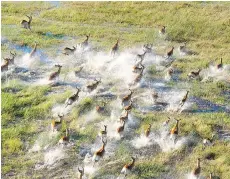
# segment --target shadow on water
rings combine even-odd
[[[197,109],[194,109],[189,112],[196,113],[204,113],[221,112],[225,112],[230,113],[230,109],[226,108],[228,107],[218,105],[218,104],[213,103],[207,100],[202,99],[197,97],[191,97],[191,101],[196,103],[197,107]]]

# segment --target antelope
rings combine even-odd
[[[8,59],[9,63],[10,64],[14,64],[14,58],[16,57],[16,53],[12,53],[10,50],[10,54],[12,55],[12,58],[4,58],[5,61],[7,61]]]
[[[101,130],[98,135],[101,137],[105,136],[106,138],[107,134],[107,125],[104,125],[104,130]]]
[[[92,84],[87,85],[87,88],[92,91],[92,90],[96,89],[96,88],[101,81],[102,80],[97,80],[95,79],[96,82]]]
[[[51,73],[51,76],[50,74],[49,79],[50,81],[55,79],[55,78],[59,77],[60,72],[62,67],[61,65],[55,65],[55,67],[58,67],[58,71]]]
[[[124,116],[120,116],[120,121],[121,123],[127,120],[128,118],[128,112],[127,110]]]
[[[10,62],[10,59],[7,58],[3,60],[7,61],[2,65],[1,66],[1,70],[2,72],[7,71],[8,71],[8,67]]]
[[[178,48],[181,55],[197,55],[197,53],[193,51],[189,50],[186,48],[187,42],[185,42],[184,45],[180,45],[179,48]]]
[[[150,133],[151,128],[151,124],[150,123],[148,127],[145,131],[145,136],[148,137]]]
[[[122,172],[120,173],[125,175],[125,178],[131,171],[134,166],[135,162],[135,158],[134,157],[130,157],[132,158],[132,162],[125,165],[124,166],[121,171]]]
[[[209,177],[205,178],[208,179],[214,179],[212,173],[210,171]]]
[[[94,153],[92,160],[92,162],[93,160],[95,165],[95,161],[96,163],[100,158],[104,156],[105,150],[106,140],[105,142],[102,138],[102,143],[103,143],[102,147]]]
[[[175,143],[178,135],[179,129],[179,121],[181,120],[176,120],[176,124],[170,131],[170,139],[172,139],[175,145]]]
[[[160,35],[164,35],[166,31],[166,26],[162,26],[161,28],[160,26],[159,33]]]
[[[79,69],[74,71],[75,75],[76,77],[77,75],[77,74],[81,72],[83,68],[83,67],[82,65]]]
[[[198,71],[192,71],[188,74],[188,78],[195,78],[199,76],[201,69],[198,69]]]
[[[134,83],[138,83],[141,79],[143,75],[143,72],[145,67],[142,65],[142,68],[140,74],[138,74],[134,80]]]
[[[21,26],[26,29],[30,29],[31,30],[30,26],[32,21],[32,16],[29,16],[25,15],[28,17],[29,21],[23,20],[20,22]]]
[[[77,87],[77,92],[68,98],[65,103],[66,103],[65,109],[68,105],[72,105],[74,102],[78,100],[79,96],[80,89],[78,88]]]
[[[194,169],[193,168],[192,175],[198,179],[201,172],[200,162],[200,158],[198,158],[197,161],[197,165]]]
[[[136,62],[139,58],[141,60],[136,64],[138,65],[142,63],[144,59],[145,55],[147,52],[146,51],[142,54],[138,54],[136,58]]]
[[[105,111],[105,102],[103,102],[103,106],[101,106],[97,105],[96,107],[96,111],[99,113],[101,113]]]
[[[130,89],[129,88],[130,94],[127,95],[122,98],[122,102],[124,102],[130,100],[133,93],[134,92]]]
[[[118,127],[117,129],[117,133],[120,134],[124,131],[125,123],[127,121],[123,121],[123,125]]]
[[[179,47],[179,51],[182,55],[182,53],[186,53],[187,52],[186,47],[187,42],[185,42],[184,45],[180,45]]]
[[[131,99],[129,104],[130,105],[128,105],[124,107],[125,111],[128,111],[132,109],[132,101]]]
[[[203,148],[204,150],[206,146],[210,146],[213,145],[213,141],[215,136],[215,133],[214,135],[213,133],[211,138],[207,138],[203,139]]]
[[[172,78],[173,72],[174,72],[173,68],[169,67],[171,68],[168,68],[165,78],[165,80],[171,80]]]
[[[187,100],[189,91],[187,91],[186,94],[180,102],[179,106],[182,107],[186,101]]]
[[[51,128],[52,132],[53,132],[57,131],[58,127],[62,124],[62,122],[64,115],[62,115],[62,116],[58,114],[59,120],[60,121],[57,121],[53,119],[51,123]]]
[[[117,41],[113,47],[112,46],[111,55],[113,55],[114,56],[117,52],[119,48],[119,39],[117,39]]]
[[[65,136],[62,136],[59,141],[58,144],[68,144],[69,142],[70,137],[69,134],[69,129],[66,128],[66,132]]]
[[[172,56],[173,54],[174,47],[171,48],[171,49],[167,51],[167,56],[168,58]]]
[[[86,34],[86,39],[81,43],[81,47],[84,48],[86,48],[88,46],[88,42],[90,35],[91,34],[87,35]]]
[[[168,126],[169,121],[170,123],[171,118],[168,117],[168,120],[167,120],[163,122],[163,126],[166,126],[164,127]]]
[[[222,57],[221,59],[220,57],[220,64],[217,65],[217,69],[222,69],[223,67]]]
[[[31,51],[29,56],[30,58],[33,57],[36,52],[37,48],[37,43],[35,43],[35,45],[32,51]]]
[[[152,96],[154,102],[156,102],[159,96],[157,92],[153,91]]]
[[[153,50],[152,49],[153,44],[144,44],[143,47],[143,51],[149,53]]]
[[[142,63],[139,63],[135,65],[134,64],[132,72],[136,73],[142,70],[143,67],[141,66],[143,66]]]
[[[79,178],[79,179],[83,179],[84,172],[84,168],[80,169],[78,166]]]
[[[62,54],[66,55],[69,55],[74,54],[75,50],[76,52],[76,47],[73,46],[73,49],[69,48],[70,47],[65,47],[64,49],[64,53]]]

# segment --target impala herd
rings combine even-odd
[[[133,90],[129,89],[129,94],[125,95],[121,100],[125,114],[120,116],[119,120],[120,124],[118,128],[117,126],[116,132],[121,136],[125,129],[125,125],[127,124],[128,118],[130,112],[134,106],[132,96],[134,92]],[[143,47],[144,54],[137,54],[135,59],[136,63],[133,67],[133,72],[138,73],[134,80],[134,83],[138,83],[142,79],[145,67],[142,63],[147,53],[151,53],[153,45],[151,44],[145,44]],[[101,159],[105,154],[105,149],[107,142],[107,125],[104,125],[104,129],[97,134],[101,137],[102,146],[93,154],[92,161],[94,162],[93,165]],[[175,124],[168,133],[168,137],[175,145],[178,139],[179,129],[179,120],[175,119],[176,123]],[[51,120],[51,131],[54,132],[59,130],[62,123],[64,119],[64,115],[58,114],[58,120]],[[131,172],[135,165],[136,157],[131,157],[132,161],[129,163],[125,164],[121,171],[121,174],[124,174],[125,177]],[[79,100],[79,93],[82,91],[77,87],[77,91],[65,101],[65,107],[71,106],[74,103]],[[1,71],[3,72],[8,70],[9,65],[14,64],[14,60],[17,54],[10,52],[13,58],[4,58],[6,63],[1,66]],[[66,128],[66,133],[62,136],[58,142],[59,145],[67,145],[70,141],[70,132],[69,128]],[[51,81],[56,80],[59,76],[61,72],[62,66],[58,64],[54,66],[58,68],[58,70],[50,74],[48,79]],[[192,170],[192,174],[195,178],[199,178],[201,171],[200,163],[201,159],[198,157],[196,167]],[[32,16],[27,16],[29,20],[22,20],[20,24],[23,28],[31,30]],[[96,80],[92,83],[87,85],[86,87],[90,92],[96,89],[101,80]],[[119,46],[119,38],[111,49],[111,56],[115,57],[118,52]],[[66,47],[64,50],[63,54],[68,55],[74,54],[77,48],[73,46],[72,48]],[[198,71],[192,71],[188,74],[188,78],[193,79],[198,77],[202,69],[198,69]],[[84,49],[88,47],[90,34],[86,35],[86,39],[81,43],[78,46]],[[180,108],[182,108],[188,98],[189,91],[188,90],[181,100],[179,104]],[[203,142],[204,147],[211,145],[213,142],[213,135],[211,139],[204,139]],[[148,138],[151,133],[151,129],[152,125],[148,123],[148,126],[145,131],[145,137]],[[175,47],[171,47],[166,53],[167,58],[173,57],[174,48]],[[103,103],[103,106],[96,105],[96,111],[100,113],[105,110],[105,103]],[[158,92],[152,92],[152,98],[156,104],[159,97]],[[84,173],[85,173],[84,168],[78,168],[79,175],[79,179],[83,179]],[[35,55],[37,48],[38,43],[36,43],[29,56],[32,57]],[[164,35],[166,32],[166,26],[162,26],[159,30],[160,35]],[[180,52],[188,52],[186,49],[186,43],[179,47]],[[171,77],[174,72],[172,68],[168,68],[167,74]],[[172,119],[173,118],[168,118],[163,124],[163,126],[167,126]],[[217,69],[223,68],[222,57],[220,60],[220,64],[217,65]],[[210,173],[209,179],[213,179],[212,173]],[[80,71],[83,69],[81,67]]]

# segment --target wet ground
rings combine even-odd
[[[68,178],[76,175],[77,167],[84,165],[86,169],[85,175],[88,177],[96,176],[98,171],[104,160],[107,161],[114,156],[119,143],[121,142],[130,147],[134,154],[140,158],[155,155],[161,152],[166,152],[178,149],[192,140],[191,136],[187,136],[180,138],[174,144],[167,136],[169,128],[163,128],[153,132],[148,138],[142,135],[136,134],[136,130],[140,127],[141,121],[130,112],[124,131],[121,135],[117,134],[116,130],[121,124],[118,119],[122,112],[124,113],[121,103],[121,98],[127,93],[129,88],[133,89],[134,93],[132,97],[134,108],[143,113],[158,111],[177,113],[185,112],[190,113],[195,113],[230,112],[229,106],[225,105],[218,105],[206,100],[189,95],[188,99],[182,107],[178,105],[188,89],[169,85],[168,81],[174,81],[182,83],[185,86],[189,86],[188,82],[181,82],[178,77],[180,73],[175,74],[173,78],[153,78],[145,69],[140,82],[134,83],[134,80],[138,73],[132,73],[132,68],[135,64],[136,54],[143,53],[142,47],[135,47],[121,52],[112,58],[108,52],[102,52],[94,51],[92,46],[88,46],[85,50],[78,48],[74,55],[66,56],[60,52],[56,58],[49,57],[44,50],[38,48],[35,57],[31,58],[28,56],[32,48],[25,45],[16,45],[10,42],[6,38],[2,38],[1,43],[8,46],[12,51],[21,52],[22,56],[17,56],[15,60],[15,65],[11,65],[8,71],[1,74],[2,82],[6,84],[9,79],[18,79],[23,85],[52,85],[53,87],[51,92],[47,94],[62,93],[69,88],[73,90],[77,87],[81,88],[79,100],[73,105],[65,108],[63,103],[53,107],[53,116],[58,111],[68,115],[71,111],[74,105],[78,105],[79,101],[88,96],[110,101],[111,111],[107,120],[97,123],[98,132],[103,124],[108,126],[106,153],[105,157],[98,162],[96,166],[92,166],[92,157],[95,151],[99,149],[102,145],[100,137],[95,136],[95,140],[93,144],[81,144],[79,150],[76,151],[74,147],[74,140],[64,147],[56,145],[57,141],[54,140],[58,133],[48,132],[46,128],[44,133],[38,134],[38,137],[34,145],[29,147],[28,154],[33,153],[33,158],[36,164],[32,168],[32,175],[36,173],[48,173],[49,178]],[[163,74],[166,69],[165,65],[174,59],[169,59],[151,52],[147,54],[143,62],[144,67],[155,65],[157,70]],[[49,74],[57,69],[53,66],[60,63],[63,67],[59,77],[53,81],[48,80]],[[87,84],[92,83],[96,79],[101,81],[95,90],[89,91],[86,87]],[[85,122],[85,125],[93,121],[96,114],[94,110],[86,117],[90,120]],[[229,132],[222,129],[218,131],[222,138],[229,138]],[[52,38],[65,38],[63,37],[47,33],[43,35]],[[158,99],[154,100],[152,96],[153,91],[158,92]],[[17,93],[13,88],[9,87],[7,90]],[[224,91],[225,95],[229,96],[228,91]],[[114,176],[107,176],[107,178],[117,178]],[[78,73],[79,67],[84,67]],[[170,178],[166,175],[161,178]],[[50,137],[43,139],[44,135]],[[218,80],[220,74],[218,72]]]

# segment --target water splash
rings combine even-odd
[[[205,177],[199,176],[200,177],[196,177],[191,173],[190,173],[186,175],[186,178],[189,179],[205,179]]]
[[[44,165],[47,167],[51,167],[51,168],[55,167],[55,164],[59,162],[61,160],[65,158],[66,158],[66,156],[65,151],[61,148],[56,148],[54,149],[53,149],[49,151],[44,154]]]
[[[179,106],[180,102],[183,98],[186,92],[182,92],[178,90],[172,90],[174,91],[166,92],[162,95],[163,99],[163,101],[168,101],[169,103],[168,108],[167,106],[166,111],[171,112],[179,112],[179,113],[183,111],[184,110],[191,109],[191,108],[193,104],[191,101],[190,103],[188,98],[187,100],[182,107]]]
[[[223,81],[230,82],[230,65],[223,65],[223,68],[221,69],[217,69],[217,67],[212,65],[210,65],[208,69],[202,70],[200,75],[201,75],[203,79],[202,78],[202,82],[211,81],[209,80],[218,81]]]
[[[39,135],[37,139],[31,149],[29,149],[29,153],[32,152],[38,152],[44,150],[45,150],[50,146],[52,145],[55,140],[54,140],[58,134],[58,132],[54,132],[48,131],[50,132],[44,132],[40,134]]]
[[[132,140],[131,143],[135,148],[139,149],[143,147],[152,145],[153,143],[151,140],[150,136],[148,137],[144,136],[146,135],[141,134],[140,137],[137,137]]]
[[[178,149],[187,143],[187,137],[177,137],[177,140],[175,142],[171,139],[170,138],[169,134],[169,130],[167,126],[162,127],[159,131],[159,133],[153,133],[153,135],[151,137],[152,140],[159,145],[163,152],[166,152]]]
[[[62,104],[57,104],[53,106],[52,111],[53,116],[56,117],[57,117],[59,113],[59,116],[61,114],[66,115],[70,112],[70,108],[67,107],[66,109],[64,104],[60,105]]]

